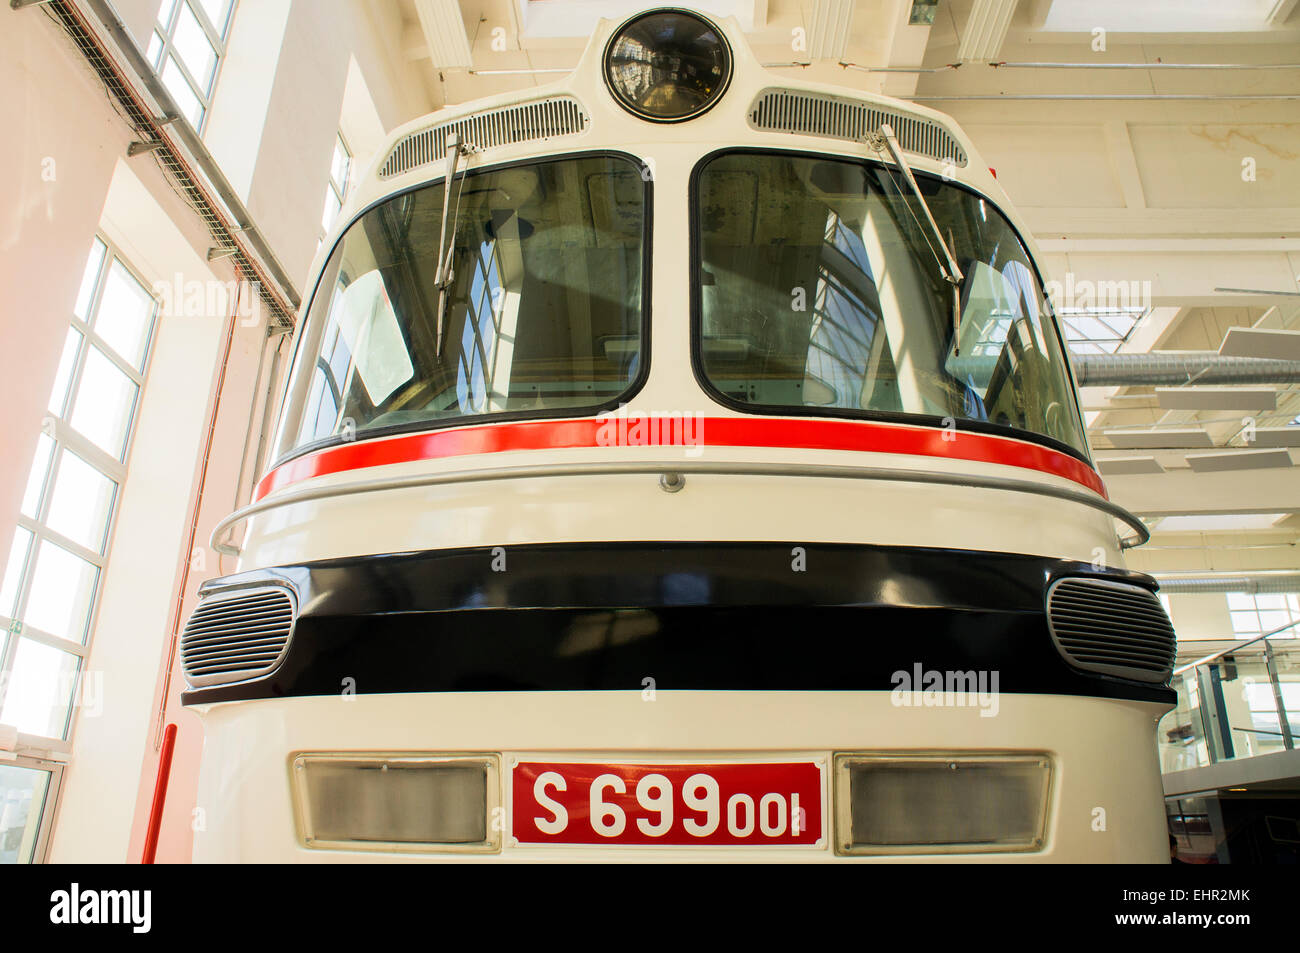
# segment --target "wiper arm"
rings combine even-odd
[[[895,163],[904,176],[923,213],[931,233],[943,255],[942,260],[927,239],[927,244],[935,260],[942,278],[951,285],[953,293],[953,307],[954,355],[959,353],[961,310],[961,287],[964,281],[964,276],[928,205],[900,148],[891,125],[886,123],[879,126],[879,133],[872,137],[871,146],[879,153],[881,143],[888,149]]]
[[[456,180],[460,156],[469,154],[469,149],[462,145],[459,135],[451,133],[447,141],[447,157],[448,169],[445,179],[435,285],[438,290],[435,349],[437,354],[441,356],[448,293],[455,277],[452,266],[459,222],[458,213],[464,176],[462,172],[461,181],[462,185],[456,195],[456,207],[453,214],[451,207],[451,193]],[[452,219],[451,241],[447,241],[447,225],[450,212]]]

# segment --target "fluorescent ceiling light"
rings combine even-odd
[[[1205,428],[1171,428],[1162,430],[1103,430],[1103,435],[1118,449],[1184,449],[1209,448],[1215,445]]]
[[[1102,474],[1107,476],[1122,475],[1157,474],[1166,472],[1164,468],[1154,457],[1146,456],[1126,457],[1098,458],[1096,462]]]
[[[1286,518],[1288,514],[1201,514],[1165,517],[1160,520],[1156,528],[1161,533],[1186,532],[1218,532],[1264,530],[1271,529],[1281,520]]]
[[[1192,470],[1198,472],[1221,472],[1286,467],[1293,466],[1288,450],[1283,449],[1263,449],[1259,450],[1232,450],[1201,454],[1188,454],[1185,458]]]
[[[1155,391],[1160,407],[1173,410],[1226,410],[1259,411],[1276,409],[1276,391],[1270,388],[1223,387],[1207,386],[1179,386],[1175,387],[1156,387]]]
[[[1264,358],[1278,360],[1300,361],[1300,330],[1291,330],[1233,327],[1229,328],[1219,349],[1219,354],[1223,356]]]

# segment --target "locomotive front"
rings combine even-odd
[[[1123,570],[1121,549],[1145,535],[1141,522],[1108,500],[1089,456],[1066,352],[1029,240],[966,137],[945,116],[909,103],[775,77],[752,57],[736,24],[662,9],[599,27],[579,67],[561,83],[444,110],[396,131],[321,255],[295,344],[274,461],[251,503],[217,528],[246,524],[237,574],[209,581],[181,640],[187,702],[205,722],[198,860],[593,860],[698,857],[773,860],[1163,860],[1167,855],[1154,723],[1171,705],[1172,631],[1149,578]]]

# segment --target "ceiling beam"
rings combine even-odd
[[[854,9],[854,0],[816,0],[809,25],[808,54],[811,60],[828,59],[836,63],[843,62],[852,24]]]
[[[1277,27],[1283,26],[1295,10],[1298,0],[1275,0],[1267,14],[1267,21],[1270,26]]]
[[[435,69],[469,69],[472,65],[471,47],[458,0],[414,0],[415,8],[428,49],[428,53]]]
[[[963,30],[958,50],[958,59],[962,62],[976,62],[987,63],[997,58],[1007,34],[1018,0],[974,0],[970,15]]]

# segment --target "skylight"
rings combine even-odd
[[[1070,348],[1074,353],[1087,354],[1114,354],[1130,337],[1139,321],[1148,311],[1143,307],[1099,307],[1095,308],[1059,308],[1057,313]]]

